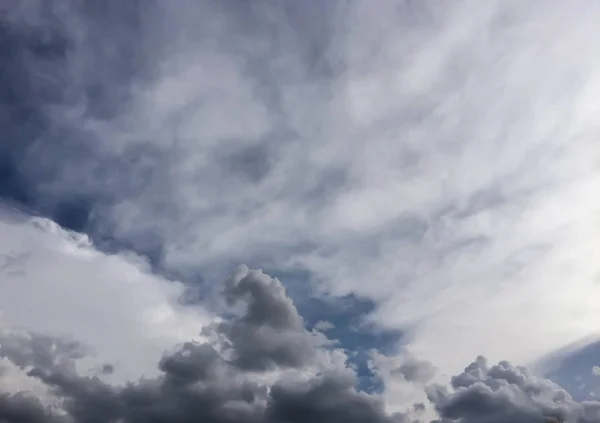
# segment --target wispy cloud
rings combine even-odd
[[[53,211],[72,198],[82,198],[89,209],[89,232],[122,240],[141,252],[157,245],[162,267],[202,274],[208,284],[221,280],[239,263],[290,272],[306,271],[318,291],[369,296],[381,305],[373,320],[386,327],[405,330],[412,353],[437,365],[442,373],[453,374],[477,354],[529,364],[548,352],[598,332],[597,314],[600,304],[598,273],[599,148],[596,143],[600,64],[594,48],[600,7],[590,2],[456,2],[451,4],[381,1],[375,7],[365,2],[176,2],[122,8],[93,8],[77,1],[50,14],[58,2],[9,7],[9,36],[25,45],[22,55],[10,62],[30,83],[18,93],[35,99],[35,142],[19,149],[14,159],[35,190],[37,207]],[[45,56],[30,52],[43,47]]]

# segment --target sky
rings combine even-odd
[[[98,2],[90,0],[3,0],[0,11],[0,423],[209,422],[219,423],[390,422],[600,422],[600,210],[600,148],[596,142],[600,107],[600,58],[596,55],[600,4],[593,2],[530,1],[294,0],[129,0]]]

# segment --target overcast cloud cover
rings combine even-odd
[[[592,1],[302,1],[8,0],[0,2],[0,357],[0,421],[11,422],[336,422],[449,421],[472,422],[600,421],[600,403],[588,401],[599,388],[596,369],[600,364],[600,256],[600,148],[597,142],[600,105],[599,4]],[[335,316],[336,297],[363,298],[375,305],[374,312],[357,319],[372,332],[401,332],[396,344],[377,347],[348,343],[333,318],[310,324],[307,296],[327,298]],[[369,377],[381,388],[364,392],[359,382],[364,372],[353,357],[368,354]],[[569,394],[545,376],[566,384]]]

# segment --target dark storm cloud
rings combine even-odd
[[[52,413],[46,408],[35,398],[23,393],[11,394],[2,393],[0,396],[0,421],[8,423],[54,423],[65,422],[67,421]]]

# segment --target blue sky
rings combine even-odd
[[[224,282],[242,264],[280,279],[308,328],[338,341],[324,350],[344,356],[357,373],[359,388],[377,395],[393,410],[426,399],[425,384],[447,382],[481,354],[493,362],[508,360],[554,379],[580,401],[600,394],[598,347],[600,297],[598,224],[600,176],[597,126],[600,65],[595,44],[600,7],[590,2],[460,1],[445,3],[382,0],[374,4],[357,1],[179,1],[67,2],[34,0],[1,5],[0,32],[0,327],[72,336],[95,352],[84,366],[115,362],[114,383],[154,373],[159,355],[176,343],[198,338],[201,329],[232,315],[221,297]],[[408,380],[393,370],[426,362],[434,372],[424,380]]]

